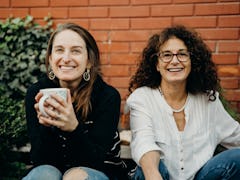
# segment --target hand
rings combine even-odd
[[[68,90],[67,95],[67,101],[64,100],[59,96],[55,94],[51,95],[51,98],[47,99],[44,104],[46,113],[48,114],[48,117],[42,115],[40,111],[39,112],[38,102],[42,95],[42,93],[38,93],[35,99],[36,99],[37,103],[35,104],[35,108],[38,114],[39,123],[46,126],[55,126],[64,131],[68,131],[70,132],[74,130],[75,130],[78,125],[78,121],[76,117],[72,103],[71,97],[70,90]]]

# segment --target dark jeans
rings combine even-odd
[[[197,173],[194,179],[195,180],[239,180],[240,178],[240,149],[234,149],[230,150],[227,150],[218,154],[209,160]],[[161,174],[164,180],[169,180],[168,170],[167,169],[162,161],[160,161],[159,167],[159,171]],[[132,179],[133,180],[143,180],[145,179],[143,173],[142,168],[138,167]]]

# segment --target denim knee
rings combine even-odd
[[[240,149],[234,149],[230,150],[227,150],[217,155],[211,159],[200,169],[195,178],[197,180],[208,180],[221,179],[238,180],[240,176]]]
[[[62,178],[62,174],[58,169],[53,166],[49,165],[41,165],[39,166],[38,166],[32,169],[22,180],[51,180],[49,179],[54,180],[61,180]]]
[[[69,172],[70,173],[73,170],[78,169],[78,168],[84,171],[87,175],[87,176],[86,180],[109,180],[109,178],[102,172],[95,169],[90,168],[86,167],[74,167],[68,170],[64,173],[63,177],[67,176]]]

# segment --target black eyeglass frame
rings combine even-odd
[[[161,61],[167,63],[172,61],[174,56],[176,56],[179,62],[186,62],[191,59],[190,58],[191,53],[187,51],[180,51],[176,53],[172,53],[171,51],[164,51],[166,52],[162,52],[156,53],[156,54]],[[168,59],[170,60],[164,60],[161,56],[161,54],[163,54],[166,53],[171,54],[171,58]],[[182,57],[178,57],[184,54],[187,55],[186,58],[182,59]]]

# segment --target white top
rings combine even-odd
[[[133,159],[139,164],[140,158],[147,152],[155,150],[159,151],[161,159],[168,169],[171,180],[184,180],[193,179],[196,173],[213,155],[216,146],[220,143],[228,148],[236,147],[240,148],[240,124],[232,118],[225,110],[219,98],[217,92],[217,97],[215,101],[208,101],[208,97],[205,95],[195,95],[189,94],[187,103],[184,110],[186,123],[184,130],[180,134],[174,119],[172,110],[158,90],[146,87],[142,87],[137,89],[131,94],[127,100],[127,105],[130,110],[130,125],[132,133],[131,150]]]

